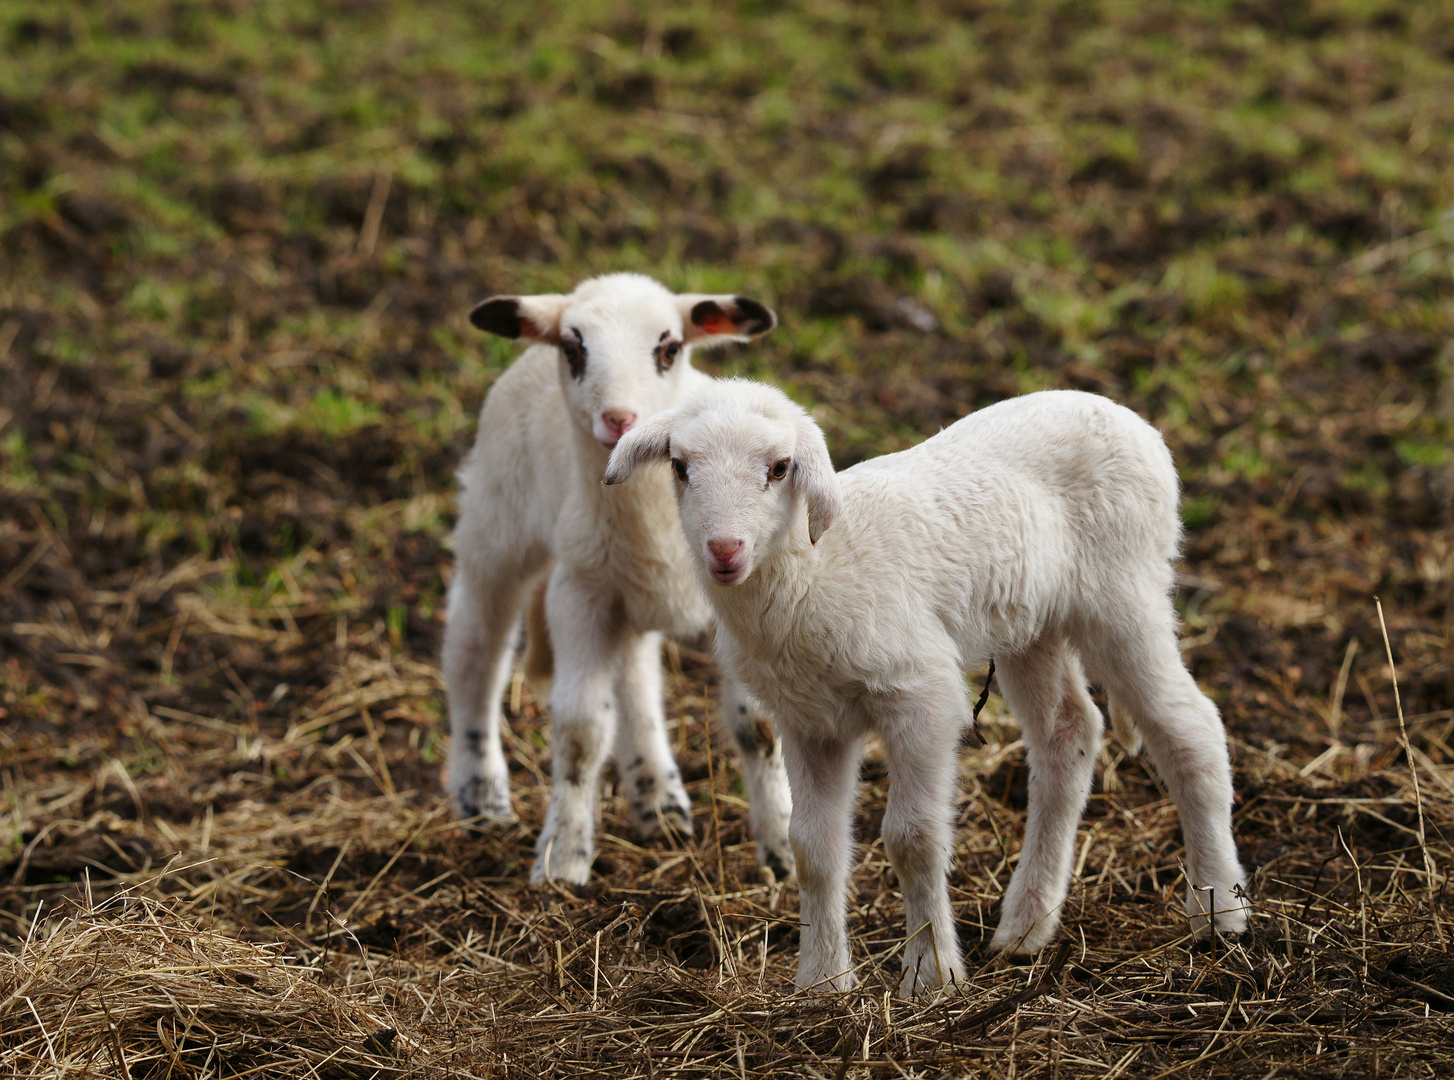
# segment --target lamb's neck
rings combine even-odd
[[[589,430],[583,430],[579,423],[573,422],[570,425],[570,435],[574,443],[574,458],[577,475],[577,482],[584,486],[598,485],[604,472],[610,456],[610,450],[600,444]]]
[[[653,463],[641,468],[631,482],[607,487],[601,482],[611,453],[589,434],[575,429],[576,444],[574,459],[575,481],[580,498],[605,529],[636,537],[679,534],[669,472],[664,463]]]

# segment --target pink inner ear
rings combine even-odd
[[[707,335],[732,334],[736,333],[736,326],[722,314],[714,313],[696,322],[697,328]]]
[[[520,336],[530,338],[539,338],[543,336],[542,332],[536,323],[528,317],[520,316]]]

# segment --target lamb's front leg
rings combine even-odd
[[[795,864],[789,833],[792,803],[780,740],[776,738],[770,720],[735,678],[723,672],[721,714],[737,749],[738,761],[749,803],[750,827],[755,840],[759,865],[768,868],[779,882],[793,876]]]
[[[442,665],[447,687],[451,731],[446,786],[457,815],[463,819],[513,820],[508,769],[501,745],[502,691],[514,661],[514,641],[527,573],[524,567],[489,558],[468,559],[462,555],[450,592],[442,658]]]
[[[619,617],[611,614],[612,605],[578,582],[569,570],[558,566],[547,592],[547,610],[555,649],[556,669],[551,695],[552,783],[549,806],[537,845],[537,856],[529,877],[533,884],[552,879],[574,884],[586,884],[593,860],[599,815],[599,785],[601,770],[614,743],[617,726],[617,689],[625,631]]]
[[[642,837],[654,837],[668,832],[690,837],[693,830],[690,801],[673,757],[665,729],[661,669],[661,633],[633,634],[623,650],[625,661],[616,687],[621,716],[617,734],[616,761],[630,821]]]
[[[962,724],[963,691],[956,672],[939,700],[927,704],[926,708],[903,714],[882,735],[888,763],[889,789],[882,831],[886,852],[898,876],[904,900],[908,938],[904,952],[904,976],[899,987],[900,996],[906,999],[965,979],[946,882],[952,839],[953,797],[958,762],[957,743]]]
[[[848,990],[854,983],[846,926],[846,894],[852,854],[851,814],[861,753],[861,741],[806,739],[784,730],[782,740],[786,768],[792,791],[791,840],[796,859],[800,897],[801,946],[796,982],[798,988]]]

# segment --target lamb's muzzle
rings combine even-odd
[[[730,584],[742,578],[745,565],[744,541],[740,539],[710,539],[705,542],[708,552],[708,571],[714,581],[723,584]]]
[[[598,440],[608,449],[613,448],[623,435],[634,426],[638,418],[637,413],[619,409],[604,410],[600,415],[600,422],[606,433],[604,437],[598,436]]]

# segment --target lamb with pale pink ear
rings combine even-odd
[[[965,977],[946,886],[960,733],[970,719],[964,671],[995,658],[1000,688],[1022,727],[1031,774],[1024,852],[1007,889],[992,949],[1014,954],[1035,953],[1054,937],[1071,877],[1077,823],[1089,794],[1103,721],[1087,690],[1087,676],[1106,688],[1116,720],[1138,730],[1183,819],[1190,924],[1195,931],[1243,932],[1249,912],[1232,832],[1232,785],[1226,737],[1216,707],[1198,688],[1181,660],[1170,594],[1180,535],[1178,479],[1160,433],[1130,411],[1099,396],[1067,391],[1037,393],[982,409],[914,448],[834,473],[821,431],[805,411],[770,386],[732,379],[712,384],[623,437],[612,453],[604,482],[615,485],[653,462],[670,461],[682,527],[719,618],[718,658],[775,714],[792,791],[791,841],[797,858],[802,928],[798,986],[846,989],[854,982],[845,918],[852,843],[851,816],[863,739],[876,732],[886,752],[890,785],[882,838],[903,892],[908,926],[901,994],[911,997]]]
[[[531,344],[491,388],[481,412],[477,440],[459,476],[462,487],[443,653],[452,734],[446,783],[456,811],[464,819],[513,817],[508,774],[501,744],[501,701],[522,620],[528,624],[527,672],[543,694],[551,673],[552,790],[531,879],[585,884],[594,858],[600,776],[605,760],[614,755],[630,821],[640,835],[691,831],[691,809],[665,730],[660,657],[663,633],[694,637],[713,623],[674,511],[670,472],[658,465],[630,489],[608,490],[599,483],[611,449],[623,435],[712,380],[691,367],[691,350],[760,336],[777,323],[771,309],[743,296],[677,295],[641,274],[612,274],[583,282],[569,295],[497,296],[478,304],[469,317],[476,328]],[[759,705],[731,678],[724,681],[721,705],[738,750],[759,861],[781,879],[793,872],[787,829],[790,801],[780,748]]]

